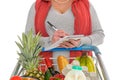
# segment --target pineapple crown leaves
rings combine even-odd
[[[41,35],[38,33],[37,35],[33,35],[33,33],[32,28],[27,34],[23,33],[22,32],[22,37],[21,39],[18,35],[18,38],[20,42],[15,42],[18,47],[20,51],[21,52],[17,52],[20,57],[19,56],[19,61],[20,63],[23,67],[29,69],[27,68],[37,67],[37,66],[39,62],[39,58],[38,60],[39,56],[38,57],[40,50],[41,52],[42,47],[42,43],[41,45],[40,40]]]

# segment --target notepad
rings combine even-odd
[[[46,47],[45,48],[46,52],[48,50],[50,50],[59,46],[60,44],[61,43],[70,39],[75,39],[76,40],[81,39],[81,37],[85,36],[83,35],[69,35],[71,36],[66,36],[62,38],[61,37],[58,41],[51,45]]]

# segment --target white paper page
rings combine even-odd
[[[55,48],[59,46],[59,44],[70,39],[75,39],[76,40],[81,38],[82,37],[84,36],[82,35],[69,35],[71,36],[66,36],[63,38],[62,38],[50,46],[49,47],[45,47],[45,50],[49,50]]]

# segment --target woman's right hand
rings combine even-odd
[[[70,34],[68,34],[63,30],[58,30],[56,31],[55,31],[52,37],[52,43],[54,43],[59,40],[59,39],[69,35]]]

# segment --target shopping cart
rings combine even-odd
[[[103,62],[101,57],[101,53],[97,47],[95,46],[88,45],[84,45],[79,47],[73,48],[55,48],[48,51],[72,51],[70,50],[74,51],[72,50],[77,51],[93,51],[93,55],[94,61],[96,68],[97,71],[96,72],[98,76],[98,79],[95,80],[110,80],[106,70]],[[22,69],[23,69],[21,65],[17,62],[17,63],[13,71],[11,76],[17,75],[21,75]],[[45,66],[45,64],[40,64],[40,66]],[[44,47],[42,51],[46,51],[44,49]],[[57,59],[55,58],[50,58],[53,59]],[[58,64],[54,64],[52,65],[56,65]],[[43,57],[42,59],[44,59]],[[70,57],[69,59],[71,59]]]

